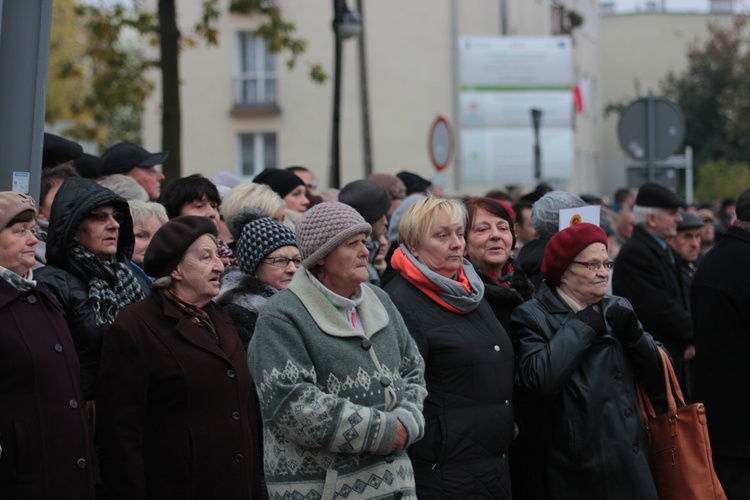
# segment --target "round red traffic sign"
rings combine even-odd
[[[437,171],[445,170],[452,159],[454,147],[453,134],[451,127],[446,118],[442,116],[438,116],[431,125],[428,140],[428,148],[430,159]]]

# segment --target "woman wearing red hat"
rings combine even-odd
[[[649,442],[636,395],[636,381],[641,382],[651,395],[657,395],[663,382],[657,345],[651,336],[644,332],[628,301],[622,298],[606,295],[612,262],[608,258],[606,233],[598,226],[582,223],[561,231],[551,238],[546,248],[542,268],[543,282],[534,299],[516,307],[511,318],[511,333],[516,355],[516,383],[521,389],[520,407],[528,461],[524,466],[522,490],[525,498],[556,498],[658,499],[657,492],[649,462]]]

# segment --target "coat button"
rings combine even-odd
[[[69,406],[74,409],[78,408],[78,403],[76,400],[72,399],[69,402]]]
[[[372,342],[368,339],[364,339],[361,343],[361,348],[364,350],[369,350],[372,346]]]
[[[239,412],[233,412],[232,414],[232,418],[235,420],[240,420],[241,416]]]
[[[227,372],[227,376],[230,378],[235,378],[236,376],[236,374],[234,370],[228,370]]]
[[[54,349],[56,352],[61,353],[63,351],[63,347],[58,343],[59,344],[55,344]]]
[[[34,304],[37,302],[37,298],[35,296],[31,295],[29,296],[28,296],[27,300],[29,304]]]
[[[497,345],[495,345],[494,348],[494,350],[498,352],[500,351],[500,347]]]
[[[501,457],[504,460],[508,459],[507,458],[507,454],[503,453]]]
[[[244,456],[241,454],[236,454],[234,457],[234,461],[237,463],[242,463],[244,460]]]
[[[385,461],[388,463],[392,463],[394,460],[394,456],[391,454],[389,454],[385,456]]]
[[[391,379],[385,376],[382,376],[380,379],[380,384],[384,387],[388,387],[390,384],[391,386]]]
[[[403,497],[404,496],[402,492],[400,491],[398,491],[394,493],[394,498],[397,500],[401,500]]]
[[[79,458],[76,463],[76,464],[79,469],[83,469],[86,468],[87,463],[85,459],[83,458]]]
[[[639,453],[640,448],[638,444],[634,444],[636,445],[633,445],[633,452],[637,454],[638,453]]]
[[[629,408],[628,408],[624,410],[624,415],[628,417],[631,416],[632,412],[633,411]]]
[[[619,372],[617,372],[614,374],[614,378],[617,380],[622,380],[623,378],[623,373]]]
[[[510,402],[509,400],[505,400],[504,403],[506,406],[510,406]]]

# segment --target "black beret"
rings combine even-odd
[[[279,169],[268,168],[264,170],[253,179],[253,183],[267,185],[283,199],[287,195],[297,187],[305,185],[303,180],[291,171]]]
[[[169,275],[177,266],[190,246],[202,235],[207,234],[218,236],[218,230],[216,225],[211,219],[201,216],[181,216],[170,220],[161,227],[154,235],[146,251],[144,258],[144,270],[147,275],[157,278]]]
[[[52,167],[79,158],[83,153],[83,149],[81,145],[75,142],[53,134],[44,132],[43,149],[42,168]]]
[[[432,186],[432,183],[416,174],[407,171],[403,171],[396,174],[396,175],[404,184],[406,188],[406,196],[410,195],[414,193],[420,193],[425,192],[428,188]]]
[[[647,183],[640,187],[634,204],[642,207],[665,208],[685,208],[686,204],[684,200],[667,188],[661,185],[653,183]]]
[[[689,230],[690,229],[700,229],[704,227],[704,222],[701,218],[694,214],[689,212],[680,211],[680,216],[682,217],[682,221],[678,223],[676,227],[677,231]]]
[[[101,158],[101,164],[100,175],[103,176],[115,174],[125,174],[136,167],[149,167],[161,164],[165,162],[169,156],[169,152],[163,152],[151,153],[141,146],[131,142],[121,142],[112,146],[105,151]]]
[[[367,222],[371,224],[378,220],[386,214],[391,206],[390,198],[386,190],[375,182],[368,180],[356,180],[345,185],[339,192],[339,201],[353,207]]]
[[[100,177],[101,163],[101,159],[97,156],[85,153],[74,161],[74,165],[75,169],[81,177],[92,179],[96,179]]]

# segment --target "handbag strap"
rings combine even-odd
[[[676,414],[678,407],[685,407],[685,402],[682,392],[671,362],[666,352],[662,348],[657,347],[659,352],[665,384],[665,388],[667,400],[668,413],[672,415]],[[638,385],[637,396],[645,423],[648,424],[649,418],[656,418],[656,414],[649,397],[643,385],[639,383]]]

